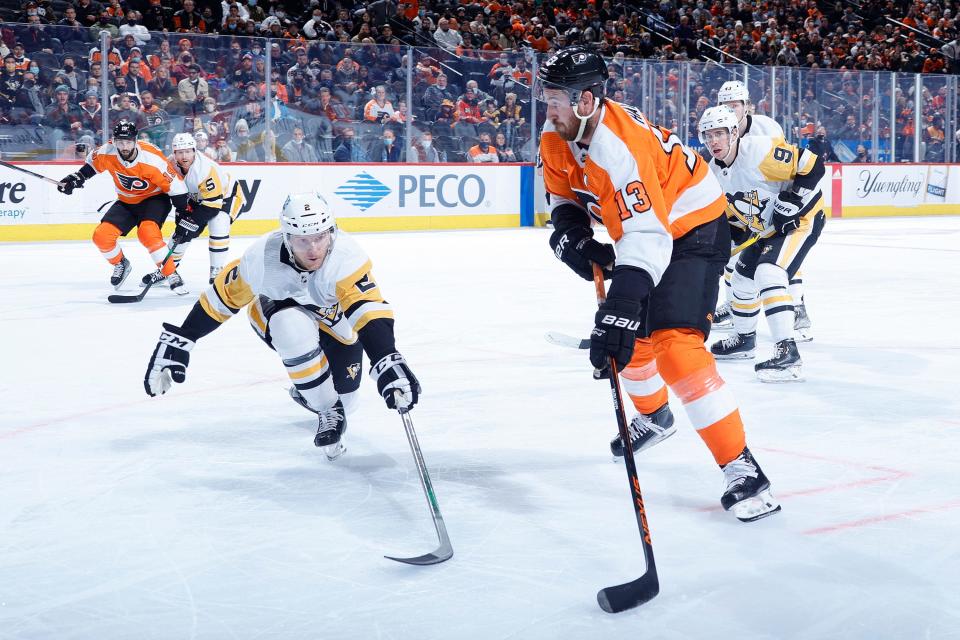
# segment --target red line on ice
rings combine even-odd
[[[915,515],[939,512],[960,508],[960,500],[949,502],[944,504],[877,516],[870,517],[858,520],[811,529],[801,532],[806,535],[814,535],[861,527],[892,520],[909,517]]]

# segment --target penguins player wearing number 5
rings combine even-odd
[[[350,235],[337,229],[334,214],[324,197],[313,192],[289,194],[280,214],[280,230],[265,234],[245,251],[241,258],[226,265],[179,326],[166,323],[148,364],[144,384],[147,395],[156,396],[169,392],[173,382],[182,383],[194,344],[246,307],[253,330],[281,359],[292,384],[288,392],[293,400],[319,417],[314,443],[333,461],[346,450],[341,439],[360,384],[364,350],[372,363],[370,372],[388,408],[408,411],[419,401],[420,384],[395,346],[393,313],[374,278],[370,258]]]
[[[608,77],[606,63],[590,49],[571,46],[550,57],[540,68],[534,93],[547,107],[539,153],[554,230],[549,242],[556,256],[581,277],[592,281],[592,264],[600,264],[611,281],[605,302],[600,305],[591,336],[590,357],[597,378],[619,374],[638,413],[629,424],[632,450],[640,451],[672,435],[676,430],[665,387],[671,388],[723,472],[725,484],[720,504],[742,521],[753,521],[781,510],[770,490],[770,483],[746,445],[744,426],[731,390],[719,376],[714,359],[705,346],[718,293],[720,274],[730,255],[730,231],[724,215],[727,198],[705,161],[670,131],[648,121],[637,109],[605,99],[603,88]],[[614,244],[604,244],[593,237],[592,222],[605,226]],[[624,445],[617,436],[610,445],[615,455],[623,455]],[[609,359],[613,357],[618,371],[609,371]]]
[[[774,356],[755,365],[756,375],[763,382],[803,381],[802,364],[794,335],[794,300],[789,291],[789,283],[818,239],[825,223],[822,194],[819,185],[825,171],[822,159],[808,150],[799,148],[779,138],[759,136],[739,137],[737,116],[728,106],[718,106],[705,110],[698,127],[700,139],[712,156],[708,166],[726,192],[728,217],[735,242],[743,242],[755,233],[760,239],[740,253],[731,280],[733,298],[731,305],[735,333],[710,347],[717,359],[751,359],[755,357],[756,328],[762,306],[775,344]]]

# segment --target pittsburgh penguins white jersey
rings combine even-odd
[[[214,160],[201,153],[195,153],[195,160],[185,174],[173,155],[169,157],[170,162],[177,170],[178,175],[182,177],[186,185],[191,200],[204,206],[217,210],[224,210],[231,214],[231,219],[236,219],[236,214],[242,207],[244,201],[242,190],[229,173]]]
[[[200,297],[199,304],[207,315],[218,323],[226,321],[259,295],[276,301],[292,299],[315,316],[321,328],[343,343],[352,344],[358,340],[357,333],[370,321],[381,318],[393,320],[393,310],[383,298],[371,271],[371,261],[365,252],[349,234],[337,229],[332,249],[320,269],[310,272],[299,269],[284,244],[282,231],[267,233],[246,250],[241,258],[228,264],[211,285]],[[266,333],[266,319],[257,317],[257,306],[251,306],[251,319]]]
[[[751,136],[739,140],[736,159],[728,166],[714,158],[709,161],[709,166],[727,195],[727,216],[732,226],[762,235],[772,232],[769,225],[772,214],[772,202],[780,192],[794,189],[797,181],[804,191],[802,216],[818,212],[822,207],[822,195],[815,180],[819,180],[814,171],[818,157],[811,152],[786,142],[781,138]]]
[[[744,118],[746,122],[744,129],[740,134],[741,138],[747,136],[761,136],[779,138],[785,138],[782,127],[774,120],[768,116],[760,115],[751,115],[747,114]]]

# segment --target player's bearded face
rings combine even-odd
[[[570,96],[567,91],[556,89],[544,89],[542,97],[547,106],[546,118],[550,121],[557,133],[562,139],[571,141],[575,139],[580,125],[579,120],[574,113],[574,108],[570,103]]]
[[[333,229],[321,233],[302,236],[293,236],[289,238],[290,247],[298,264],[303,268],[309,271],[319,269],[332,248],[333,236]]]
[[[711,154],[715,159],[722,160],[726,159],[730,151],[732,143],[732,138],[730,132],[726,129],[719,128],[710,130],[704,133],[704,140],[707,147]]]
[[[182,149],[174,151],[174,156],[176,161],[182,168],[187,169],[191,166],[195,158],[195,151],[192,149]]]
[[[135,151],[136,143],[134,140],[127,140],[116,140],[115,145],[120,155],[124,160],[129,161],[132,157]]]

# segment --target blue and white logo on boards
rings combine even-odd
[[[337,189],[334,193],[363,211],[365,211],[380,201],[390,193],[390,188],[366,172],[362,172],[351,178]]]

